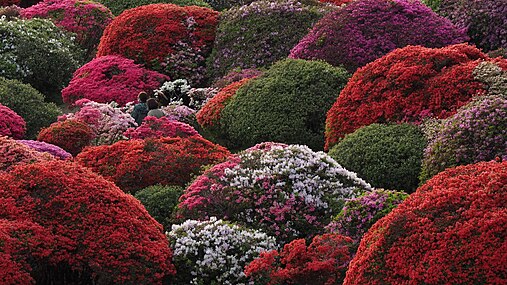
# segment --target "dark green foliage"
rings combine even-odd
[[[97,0],[101,3],[110,9],[112,13],[116,16],[120,14],[125,10],[145,5],[160,3],[168,3],[175,4],[181,6],[198,6],[202,7],[211,8],[211,6],[202,0]]]
[[[421,168],[423,155],[423,151],[427,143],[423,134],[419,128],[410,124],[390,125],[373,124],[362,128],[346,136],[336,145],[330,150],[329,155],[333,157],[340,165],[351,171],[356,172],[358,176],[366,180],[374,187],[401,190],[411,193],[417,188],[419,182],[418,178]]]
[[[324,145],[324,129],[326,113],[331,107],[350,76],[343,68],[337,68],[323,62],[287,59],[276,63],[262,76],[247,83],[238,90],[230,102],[224,109],[220,120],[226,131],[225,137],[232,142],[231,148],[246,148],[261,142],[269,141],[307,145],[314,150],[322,150]]]
[[[179,198],[183,192],[183,188],[179,186],[173,186],[153,185],[137,192],[135,196],[145,207],[149,214],[156,220],[163,225],[166,231],[171,231],[172,217],[173,210],[178,203]]]
[[[44,96],[39,92],[29,85],[20,82],[16,80],[10,80],[0,77],[0,103],[12,109],[26,121],[27,127],[26,137],[29,139],[35,139],[40,129],[48,126],[57,120],[57,116],[61,113],[57,106],[53,103],[48,103],[44,102]]]

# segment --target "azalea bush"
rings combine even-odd
[[[0,174],[0,199],[13,200],[18,208],[17,219],[32,222],[47,231],[47,236],[53,240],[42,257],[38,254],[30,258],[30,252],[39,253],[43,249],[37,246],[26,248],[27,256],[19,261],[29,264],[25,269],[37,283],[44,283],[50,280],[60,284],[92,283],[99,284],[160,284],[176,272],[172,263],[172,252],[159,224],[152,218],[135,198],[125,194],[115,185],[89,170],[72,163],[59,160],[15,167],[8,173]]]
[[[348,264],[352,258],[353,248],[352,240],[348,237],[335,234],[325,234],[314,237],[311,243],[307,247],[305,239],[298,239],[286,244],[282,250],[278,251],[274,250],[267,252],[262,252],[259,257],[250,263],[245,269],[245,273],[254,284],[259,285],[298,284],[331,285],[341,285],[345,276]]]
[[[449,20],[439,16],[419,1],[403,0],[357,0],[334,12],[327,15],[315,25],[311,31],[291,50],[290,57],[294,58],[323,60],[335,66],[343,65],[348,70],[352,72],[368,63],[389,53],[390,51],[410,45],[420,45],[432,48],[444,47],[448,45],[460,43],[467,41],[466,32],[454,26]]]
[[[310,5],[300,3],[293,0],[275,1],[257,1],[241,7],[235,7],[221,14],[213,50],[208,68],[212,78],[219,79],[232,70],[238,68],[244,69],[251,68],[267,67],[273,63],[288,56],[291,48],[307,33],[308,29],[322,17],[329,9],[318,6],[317,2]]]
[[[205,8],[195,6],[183,7],[171,4],[152,4],[131,9],[116,17],[105,30],[98,49],[97,56],[112,55],[119,55],[132,59],[137,63],[145,64],[149,68],[159,71],[168,75],[172,78],[189,78],[192,86],[199,86],[205,83],[206,79],[204,75],[205,69],[205,59],[210,52],[215,36],[215,29],[218,22],[218,12]]]
[[[56,145],[56,146],[60,147],[74,156],[81,152],[85,146],[91,145],[93,140],[96,136],[92,128],[86,124],[75,120],[67,120],[61,121],[52,124],[48,127],[41,130],[36,140]]]
[[[73,36],[62,31],[50,21],[45,19],[15,20],[9,21],[4,19],[0,21],[0,34],[2,34],[2,40],[0,43],[0,76],[10,79],[17,79],[32,86],[39,91],[48,96],[48,100],[60,102],[59,93],[62,88],[67,85],[71,78],[73,72],[80,66],[82,59],[82,53],[80,49],[73,41]]]
[[[258,69],[250,68],[248,69],[234,69],[229,72],[224,76],[218,80],[214,81],[212,86],[215,88],[221,89],[235,82],[241,81],[241,80],[249,78],[254,78],[260,76],[264,72]]]
[[[170,79],[167,76],[144,68],[141,65],[135,64],[133,60],[127,59],[120,56],[103,56],[95,59],[84,65],[75,72],[73,77],[68,86],[62,90],[62,96],[65,103],[73,105],[78,100],[83,98],[100,103],[109,103],[113,101],[122,106],[129,102],[137,100],[138,95],[141,91],[150,92],[160,86],[165,81]]]
[[[4,105],[0,104],[0,136],[7,136],[11,137],[15,139],[22,139],[25,135],[26,127],[26,123],[22,117],[12,110]]]
[[[114,16],[108,8],[101,4],[86,0],[45,0],[21,11],[21,16],[28,19],[35,18],[46,18],[51,20],[59,27],[76,34],[76,42],[85,50],[88,57],[93,57],[105,27],[111,22]]]
[[[280,241],[289,241],[295,238],[309,238],[322,232],[332,216],[340,211],[345,199],[355,197],[362,191],[371,189],[369,184],[358,178],[356,174],[348,171],[336,163],[331,157],[321,152],[314,152],[305,146],[276,144],[275,145],[261,146],[242,152],[223,163],[216,165],[197,178],[186,190],[180,199],[178,219],[205,219],[214,216],[236,222],[251,228],[261,230],[276,237]]]
[[[135,194],[135,198],[137,198],[146,209],[151,216],[161,224],[163,225],[165,231],[169,231],[173,223],[173,212],[175,209],[179,198],[183,192],[184,188],[180,186],[174,186],[154,185],[145,188],[139,191]]]
[[[158,138],[161,137],[180,137],[184,138],[194,136],[200,136],[195,129],[189,125],[178,121],[170,120],[166,117],[157,118],[152,116],[147,116],[144,120],[140,127],[134,128],[128,128],[124,134],[127,138],[132,139]]]
[[[275,239],[262,232],[250,230],[212,217],[207,221],[188,220],[180,225],[173,225],[172,230],[167,235],[174,253],[174,263],[178,273],[174,279],[175,284],[231,284],[244,285],[249,284],[246,279],[243,270],[245,266],[262,252],[276,248]]]
[[[51,155],[46,153],[42,153],[32,149],[21,142],[11,139],[6,137],[0,136],[0,171],[9,171],[15,166],[21,164],[29,164],[42,161],[52,160],[55,158]]]
[[[56,158],[62,159],[63,160],[72,159],[72,155],[66,151],[59,147],[55,145],[39,141],[29,140],[17,140],[17,142],[21,143],[36,151],[53,155]]]
[[[193,175],[198,174],[202,166],[213,164],[223,161],[229,156],[229,152],[224,148],[210,142],[199,136],[184,138],[149,138],[145,140],[138,140],[120,141],[111,145],[106,145],[86,148],[76,159],[79,164],[89,168],[115,183],[123,190],[132,194],[148,186],[159,184],[164,185],[175,185],[184,186],[191,181]]]
[[[329,155],[345,168],[357,173],[362,178],[369,182],[374,187],[401,190],[411,193],[418,187],[422,161],[423,157],[423,151],[427,144],[426,138],[423,133],[418,127],[408,124],[402,124],[398,125],[394,124],[388,125],[373,124],[360,128],[353,133],[347,135],[329,151]]]
[[[360,196],[346,201],[344,206],[340,213],[333,218],[333,221],[325,228],[330,232],[347,236],[353,239],[355,243],[359,243],[364,234],[380,219],[391,212],[395,208],[406,199],[409,195],[403,192],[380,189],[376,189],[370,192],[366,192]]]
[[[411,46],[396,50],[359,70],[354,74],[328,113],[326,124],[326,146],[331,147],[347,134],[352,132],[361,127],[375,123],[398,122],[412,122],[419,123],[427,117],[444,118],[449,117],[460,107],[470,101],[472,97],[485,92],[488,87],[480,80],[475,78],[474,71],[481,61],[493,61],[476,48],[465,44],[461,44],[438,49],[433,49],[417,46]],[[494,61],[507,68],[507,60],[498,58]]]
[[[507,256],[504,237],[507,230],[506,218],[507,180],[507,162],[498,163],[493,161],[480,163],[449,169],[435,176],[386,216],[379,220],[366,234],[362,240],[358,252],[350,264],[344,284],[399,284],[403,283],[420,284],[489,284],[502,283],[505,279],[505,260]]]
[[[181,6],[197,6],[206,7],[210,8],[209,4],[202,0],[97,0],[101,3],[108,7],[112,11],[114,15],[120,15],[123,11],[141,6],[152,4],[161,3],[170,3],[175,4]]]

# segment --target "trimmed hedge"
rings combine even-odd
[[[173,223],[172,213],[177,205],[179,197],[182,195],[184,188],[180,186],[174,186],[154,185],[145,188],[137,192],[135,196],[143,205],[151,216],[161,224],[164,226],[165,231],[169,231]]]

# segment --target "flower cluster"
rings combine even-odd
[[[85,123],[75,120],[64,120],[52,124],[48,127],[41,130],[36,140],[52,144],[60,147],[74,156],[81,152],[84,147],[90,145],[95,137],[95,133],[93,129]]]
[[[167,76],[144,68],[141,65],[135,64],[133,60],[128,59],[118,56],[103,56],[95,59],[78,69],[75,73],[70,83],[66,88],[62,90],[62,96],[65,103],[69,104],[73,104],[78,100],[84,98],[101,103],[109,103],[113,101],[123,106],[128,102],[137,100],[138,94],[142,91],[149,92],[159,87],[165,81],[170,79]]]
[[[226,159],[231,154],[224,148],[210,142],[199,136],[184,138],[163,138],[139,140],[120,141],[112,145],[106,145],[87,148],[77,156],[76,160],[82,165],[90,168],[113,182],[126,192],[133,193],[148,186],[157,184],[185,186],[191,180],[194,175],[198,174],[202,166],[218,163]]]
[[[177,79],[173,81],[168,81],[163,84],[159,89],[154,90],[154,92],[162,92],[170,103],[177,103],[182,104],[189,107],[191,99],[188,94],[191,89],[191,87],[186,79]],[[164,105],[166,104],[161,104]]]
[[[241,80],[249,78],[253,78],[261,76],[263,72],[260,70],[252,68],[248,68],[250,69],[235,69],[231,70],[228,74],[221,78],[215,81],[212,86],[215,88],[220,89],[224,88],[229,85],[235,82],[241,81]]]
[[[362,239],[358,252],[350,264],[344,285],[360,284],[502,284],[505,279],[505,262],[507,255],[505,248],[505,235],[507,228],[505,220],[507,192],[507,162],[498,163],[493,161],[457,167],[438,174],[421,187],[389,214],[377,222]]]
[[[146,65],[146,67],[165,73],[172,78],[179,78],[183,75],[192,75],[192,80],[201,81],[203,68],[205,64],[205,59],[211,51],[212,44],[215,38],[215,29],[218,22],[218,12],[205,8],[194,6],[183,7],[171,4],[153,4],[139,7],[126,11],[114,19],[110,25],[105,30],[98,48],[97,56],[112,55],[120,55]],[[192,59],[192,55],[198,57]]]
[[[26,127],[26,123],[22,117],[12,110],[4,105],[0,104],[0,136],[7,136],[11,137],[15,139],[22,139],[25,135]]]
[[[249,227],[262,230],[280,240],[290,240],[295,237],[310,237],[321,232],[330,220],[331,216],[340,212],[344,199],[354,197],[361,191],[371,189],[369,185],[354,174],[343,168],[323,152],[314,152],[305,146],[293,145],[289,146],[279,145],[272,145],[265,148],[261,147],[242,152],[223,163],[215,166],[196,179],[180,198],[179,211],[179,218],[205,219],[214,216],[237,222]]]
[[[366,192],[359,197],[347,200],[342,210],[326,228],[330,232],[347,236],[352,238],[357,244],[366,232],[381,218],[388,214],[408,197],[407,193],[381,189],[377,189],[370,192]]]
[[[18,140],[17,142],[21,143],[27,146],[36,151],[50,154],[57,158],[64,160],[71,159],[72,155],[58,146],[39,141],[29,140]]]
[[[180,137],[184,138],[192,136],[200,136],[195,129],[189,125],[178,121],[170,120],[166,117],[157,118],[155,117],[149,116],[144,119],[143,123],[139,127],[135,128],[128,128],[124,134],[127,138],[132,139],[144,139],[148,138],[171,137]]]
[[[439,16],[419,1],[405,0],[357,0],[341,9],[327,15],[313,27],[312,31],[291,50],[290,56],[294,58],[323,60],[335,66],[343,65],[348,70],[353,72],[358,68],[383,56],[395,49],[404,47],[408,45],[419,45],[434,48],[465,42],[468,38],[465,32],[455,27],[449,20]]]
[[[410,46],[396,50],[358,70],[352,77],[327,115],[326,128],[326,146],[331,147],[347,134],[353,132],[359,128],[373,123],[398,122],[419,122],[428,117],[444,118],[450,116],[460,107],[470,101],[472,97],[485,91],[485,85],[474,77],[473,71],[481,61],[491,61],[486,55],[476,48],[465,44],[460,44],[438,49],[433,49],[417,46]],[[507,60],[497,59],[497,61],[507,66]]]
[[[259,285],[300,284],[327,285],[341,285],[345,275],[348,264],[352,258],[353,241],[348,237],[335,234],[325,234],[314,237],[311,243],[307,247],[305,239],[297,239],[285,245],[283,249],[279,252],[275,250],[261,253],[260,257],[251,262],[245,269],[245,273],[254,284]]]
[[[249,284],[243,271],[244,266],[256,258],[261,252],[277,248],[275,239],[259,231],[249,230],[212,217],[207,221],[186,220],[182,225],[173,225],[171,231],[166,233],[174,252],[174,262],[177,271],[176,284],[205,284],[244,285]]]
[[[193,109],[187,106],[177,103],[172,103],[167,106],[161,108],[161,109],[166,115],[166,116],[169,120],[180,121],[188,124],[192,124],[195,120],[195,115],[196,111]]]
[[[8,171],[15,166],[21,164],[31,164],[31,163],[49,160],[53,160],[55,158],[51,155],[46,153],[42,153],[32,149],[21,142],[5,137],[0,136],[0,171]]]
[[[101,4],[87,0],[44,0],[44,1],[25,9],[21,13],[22,18],[46,18],[50,19],[59,27],[76,34],[76,40],[85,50],[90,58],[93,56],[100,40],[104,29],[112,20],[114,16],[108,8]]]
[[[12,214],[20,221],[30,222],[39,226],[40,231],[45,230],[45,239],[51,239],[50,246],[33,244],[28,238],[25,253],[19,263],[31,265],[23,269],[29,272],[37,284],[53,280],[57,281],[64,280],[66,284],[160,284],[176,272],[172,263],[172,252],[159,224],[151,217],[135,198],[125,194],[112,183],[87,169],[70,162],[57,160],[16,167],[8,173],[0,174],[0,199],[4,207],[4,201],[13,201],[16,206]],[[24,233],[17,237],[22,241],[30,236],[30,228]],[[4,246],[2,234],[0,234],[0,250]],[[40,235],[34,235],[33,240],[38,241]]]

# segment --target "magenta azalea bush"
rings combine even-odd
[[[11,137],[15,139],[20,139],[25,136],[26,128],[26,123],[23,118],[11,109],[1,104],[0,105],[0,136],[6,136]]]
[[[101,103],[109,103],[113,101],[122,106],[129,102],[137,100],[138,94],[142,91],[149,92],[159,87],[165,81],[169,80],[168,76],[143,68],[141,65],[135,64],[133,60],[128,59],[118,56],[102,56],[94,59],[77,70],[68,86],[62,90],[62,96],[65,103],[73,105],[77,100],[84,98]]]
[[[147,116],[144,120],[140,127],[134,128],[129,128],[124,134],[127,138],[132,139],[158,138],[161,137],[188,137],[196,135],[199,135],[195,129],[191,126],[187,124],[177,121],[171,120],[166,117],[157,118],[152,116]]]
[[[58,146],[40,141],[30,140],[18,140],[17,142],[21,143],[25,145],[36,151],[50,154],[57,158],[64,160],[71,159],[72,155]]]
[[[352,2],[343,8],[329,14],[319,21],[307,35],[291,50],[290,57],[294,58],[323,60],[335,66],[344,65],[349,71],[353,71],[362,66],[379,58],[395,49],[411,45],[420,45],[433,48],[442,47],[452,44],[465,42],[468,38],[465,31],[454,26],[449,20],[439,16],[418,0],[358,0]]]

